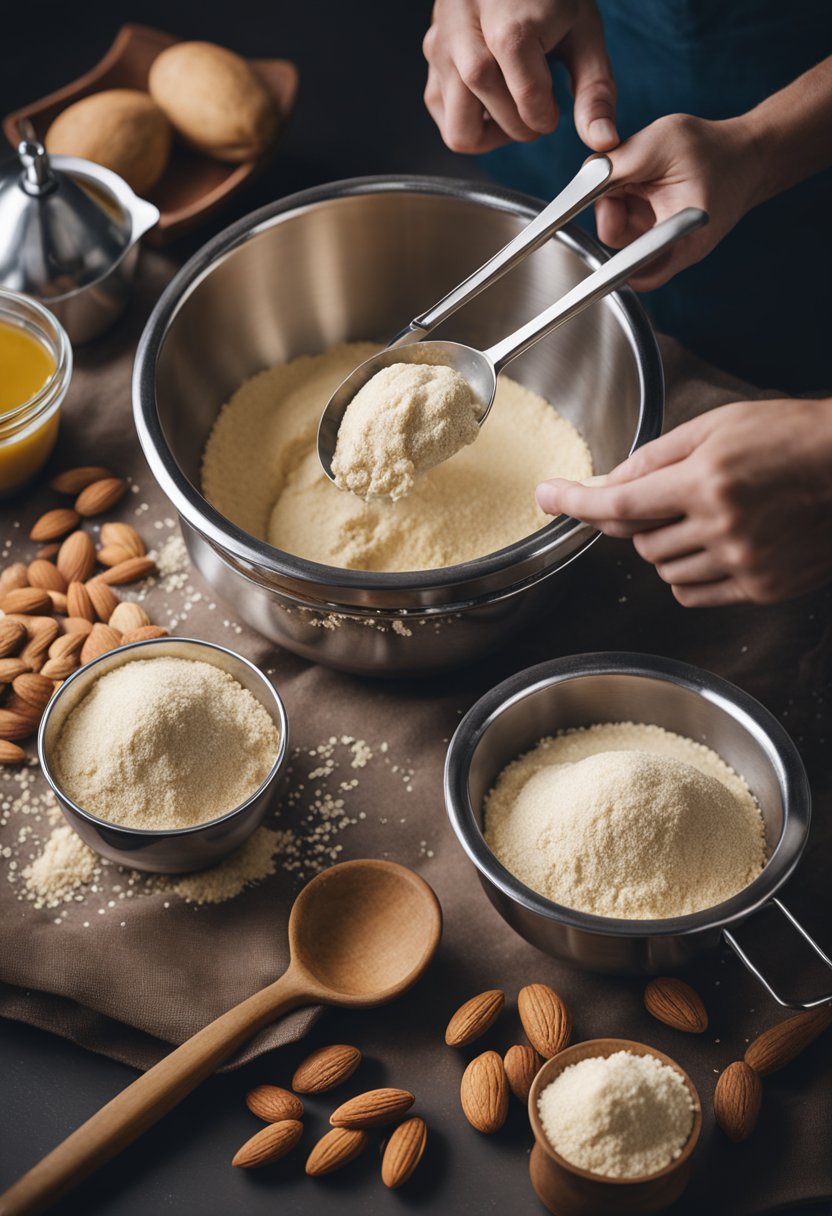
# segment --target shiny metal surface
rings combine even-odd
[[[288,753],[288,721],[281,698],[270,682],[253,664],[229,649],[200,640],[183,638],[166,638],[128,644],[92,660],[69,677],[50,701],[38,731],[38,754],[41,767],[69,824],[90,847],[106,858],[136,869],[161,873],[180,873],[208,868],[240,846],[262,821],[275,798]],[[75,804],[60,787],[50,761],[65,720],[101,676],[131,661],[164,656],[209,662],[229,674],[253,694],[270,715],[279,733],[279,747],[275,762],[261,787],[242,805],[215,820],[192,827],[167,831],[131,829],[106,822]]]
[[[30,295],[47,304],[64,326],[74,344],[83,343],[98,335],[119,315],[128,298],[141,236],[158,221],[159,213],[153,205],[138,198],[121,178],[103,167],[78,158],[57,156],[50,159],[41,143],[34,138],[22,140],[17,157],[0,166],[0,286]]]
[[[155,307],[140,343],[134,369],[133,392],[137,431],[150,468],[179,513],[193,560],[223,597],[258,631],[301,655],[351,671],[378,675],[423,674],[468,662],[523,626],[558,594],[551,580],[598,537],[593,529],[562,516],[531,536],[482,559],[434,571],[376,574],[323,566],[276,549],[231,524],[203,498],[199,488],[201,454],[219,409],[244,379],[273,364],[345,340],[387,339],[398,317],[416,315],[517,234],[536,213],[534,202],[509,192],[436,178],[347,180],[290,197],[248,216],[204,247],[178,274]],[[634,295],[625,291],[611,295],[560,333],[551,335],[517,361],[513,373],[519,381],[552,400],[586,437],[598,473],[607,470],[662,429],[663,379],[655,337]],[[484,347],[573,287],[601,262],[597,246],[581,233],[563,230],[437,331],[439,337]]]
[[[546,953],[585,969],[618,974],[643,975],[680,967],[702,951],[718,944],[724,928],[735,926],[771,900],[799,862],[808,835],[811,801],[807,776],[796,747],[774,717],[755,700],[731,684],[701,669],[655,656],[613,652],[571,656],[531,667],[490,690],[463,718],[449,746],[445,772],[446,810],[458,839],[478,871],[483,888],[496,909],[517,932]],[[481,832],[483,799],[504,767],[543,738],[563,730],[612,720],[653,723],[708,745],[744,777],[761,806],[770,856],[762,874],[740,893],[720,905],[689,916],[655,921],[629,921],[597,916],[562,907],[528,889],[496,860]]]
[[[447,364],[464,377],[482,407],[478,425],[486,422],[495,398],[498,374],[510,363],[545,337],[623,284],[640,269],[651,262],[675,242],[708,222],[708,215],[699,209],[687,208],[657,225],[612,257],[565,295],[519,329],[482,351],[457,342],[425,341],[411,344],[404,348],[388,348],[365,361],[337,388],[324,409],[319,425],[317,439],[318,458],[326,475],[334,481],[332,466],[339,430],[349,404],[360,389],[383,368],[399,362]]]

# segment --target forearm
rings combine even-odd
[[[741,132],[749,147],[752,172],[751,206],[756,206],[832,165],[832,55],[743,115],[729,122]]]

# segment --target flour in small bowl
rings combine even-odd
[[[444,364],[396,363],[381,369],[362,386],[350,402],[341,421],[331,467],[336,485],[361,497],[388,496],[394,501],[410,492],[415,476],[445,461],[477,438],[482,406],[465,378],[458,371]]]
[[[765,831],[759,807],[744,781],[711,749],[654,725],[610,722],[546,739],[503,769],[485,803],[485,840],[500,862],[526,886],[562,906],[597,915],[632,920],[685,916],[716,905],[741,891],[759,875],[766,861]]]

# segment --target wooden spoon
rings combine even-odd
[[[313,878],[298,895],[289,918],[290,964],[282,977],[216,1019],[122,1091],[0,1196],[0,1216],[35,1216],[139,1136],[208,1076],[249,1038],[279,1016],[302,1005],[320,1004],[361,1008],[388,1003],[415,983],[432,959],[441,936],[442,913],[434,892],[420,877],[401,865],[385,860],[355,860],[336,865]]]

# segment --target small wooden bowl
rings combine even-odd
[[[146,195],[161,211],[160,222],[143,240],[158,247],[179,236],[216,210],[248,182],[265,166],[274,150],[276,141],[259,160],[235,164],[224,163],[199,153],[175,139],[169,162],[161,179]],[[3,130],[14,148],[21,139],[18,125],[21,119],[29,119],[41,140],[54,118],[70,104],[90,94],[112,88],[126,88],[146,90],[150,66],[161,51],[181,40],[169,34],[142,25],[128,24],[122,27],[110,49],[94,68],[64,87],[7,115],[3,122]],[[294,105],[299,81],[298,69],[290,60],[248,60],[276,102],[280,115],[279,136]]]
[[[691,1080],[674,1060],[654,1048],[629,1040],[604,1038],[581,1042],[565,1049],[544,1064],[533,1081],[529,1095],[529,1116],[535,1140],[530,1159],[530,1178],[537,1196],[548,1210],[558,1216],[615,1216],[620,1213],[630,1216],[645,1216],[662,1211],[677,1199],[687,1185],[692,1167],[691,1158],[701,1130],[702,1114],[699,1096]],[[553,1149],[546,1136],[539,1117],[538,1102],[541,1092],[568,1066],[590,1057],[606,1057],[622,1050],[641,1056],[650,1055],[672,1068],[682,1077],[690,1092],[694,1105],[694,1119],[689,1138],[679,1157],[658,1173],[632,1178],[605,1177],[582,1169],[568,1162]]]

